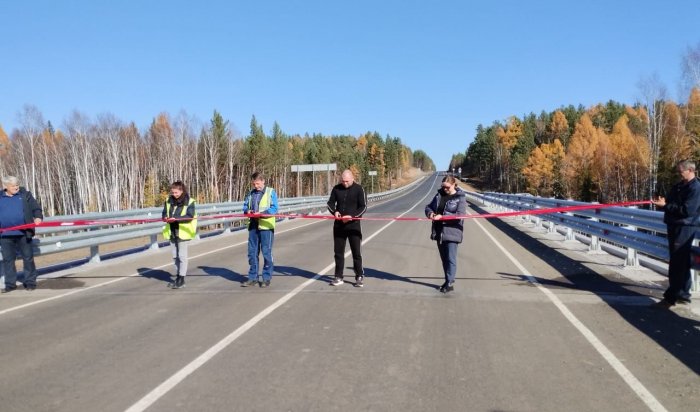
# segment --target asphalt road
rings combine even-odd
[[[619,275],[619,269],[543,236],[524,233],[505,221],[474,219],[465,221],[465,242],[460,245],[456,291],[446,296],[435,290],[443,281],[436,245],[429,239],[429,222],[363,221],[366,287],[327,285],[333,272],[331,222],[299,219],[278,224],[274,249],[276,267],[271,289],[239,288],[247,273],[246,232],[237,232],[198,241],[190,246],[190,271],[185,290],[170,290],[166,286],[172,268],[169,248],[66,271],[63,278],[42,280],[35,292],[18,291],[0,296],[0,411],[8,411],[450,411],[700,411],[700,322],[691,312],[654,310],[648,306],[661,290]],[[433,176],[407,195],[370,207],[367,217],[419,216],[440,183]],[[350,257],[346,258],[346,280],[353,278]],[[478,207],[472,204],[469,213],[479,213]]]

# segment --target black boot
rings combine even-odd
[[[185,277],[183,276],[178,275],[175,281],[175,285],[173,288],[173,289],[177,289],[184,288],[185,286]]]

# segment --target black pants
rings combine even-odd
[[[691,248],[694,235],[694,227],[687,227],[675,228],[669,227],[669,246],[670,256],[668,273],[669,285],[664,294],[664,299],[671,303],[675,303],[679,298],[687,300],[691,298],[690,290],[692,282],[691,273]]]
[[[359,220],[345,224],[338,222],[334,223],[333,232],[334,242],[335,276],[342,278],[344,269],[346,240],[348,240],[350,245],[353,261],[353,269],[356,277],[363,276],[364,274],[362,263],[361,248],[362,234]]]
[[[15,260],[17,256],[17,250],[18,248],[23,258],[24,270],[24,278],[23,282],[24,286],[36,286],[37,273],[33,257],[33,249],[32,240],[23,235],[18,236],[8,236],[0,238],[0,247],[2,255],[2,266],[5,277],[5,284],[7,288],[12,288],[16,287],[16,282],[17,276]]]

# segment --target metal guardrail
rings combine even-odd
[[[143,246],[154,250],[159,247],[158,236],[162,231],[164,223],[160,222],[125,225],[63,226],[42,228],[38,226],[34,242],[35,256],[44,255],[80,249],[90,249],[89,262],[97,262],[101,260],[100,247],[107,244],[139,238],[148,237],[150,242]],[[242,213],[243,201],[234,202],[201,204],[197,205],[198,223],[198,237],[200,228],[214,228],[216,233],[226,233],[241,225],[245,219],[239,217],[217,218],[205,218],[209,216],[236,214]],[[62,222],[76,220],[143,219],[161,219],[162,207],[73,215],[46,217],[45,222]],[[327,196],[311,196],[307,197],[287,198],[278,199],[280,214],[291,213],[318,213],[326,209]],[[398,195],[413,188],[426,178],[422,177],[407,185],[384,192],[368,195],[368,202],[374,202]]]
[[[587,236],[590,251],[601,251],[601,240],[626,250],[625,266],[640,266],[638,253],[666,262],[670,259],[666,234],[666,226],[663,222],[663,212],[640,209],[633,207],[608,207],[598,209],[578,210],[573,212],[531,215],[523,215],[523,219],[527,221],[534,220],[535,226],[542,226],[543,221],[547,223],[547,230],[555,233],[557,225],[565,227],[565,240],[576,240],[576,234]],[[468,192],[469,196],[485,205],[489,204],[504,210],[526,211],[530,210],[587,205],[591,203],[553,199],[520,194],[484,193]],[[700,291],[698,281],[698,271],[693,270],[693,292]],[[700,245],[694,249],[693,259],[698,262],[696,267],[700,268]]]

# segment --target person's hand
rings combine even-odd
[[[659,196],[659,197],[651,199],[651,203],[658,207],[663,207],[667,204],[666,203],[665,197],[661,196]]]
[[[40,218],[34,218],[34,224],[36,225],[40,225],[42,223],[42,219]]]
[[[169,223],[173,223],[177,221],[177,219],[173,217],[167,217],[163,220],[165,220],[165,222]]]
[[[343,223],[347,223],[352,220],[352,216],[350,215],[345,215],[341,217]]]
[[[341,217],[341,216],[340,212],[336,211],[334,214],[334,216],[336,219],[340,219]]]
[[[442,216],[441,214],[433,214],[432,219],[435,220],[441,220]]]

